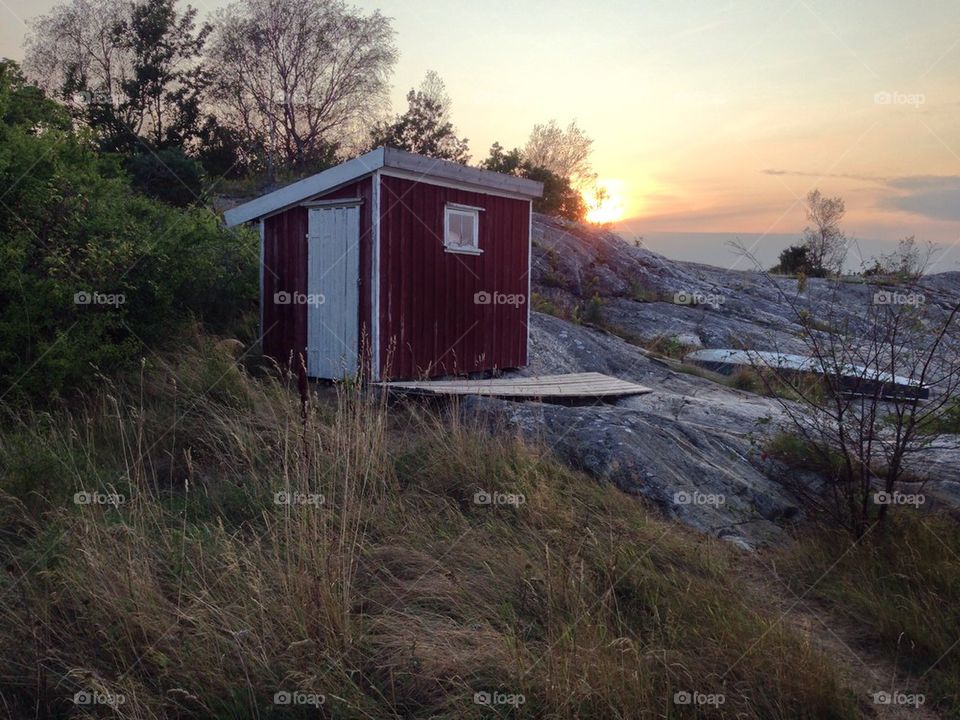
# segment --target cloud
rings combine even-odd
[[[881,183],[888,183],[887,179],[876,176],[852,174],[828,173],[822,173],[799,171],[783,169],[766,169],[761,172],[766,175],[779,176],[811,177],[821,179],[842,179]]]
[[[868,175],[833,173],[820,173],[782,169],[765,169],[761,173],[773,176],[791,176],[855,180],[863,182],[878,183],[888,190],[889,194],[879,200],[878,206],[884,209],[901,211],[939,221],[960,221],[960,176],[903,176],[888,178]]]
[[[896,196],[884,198],[881,202],[881,206],[899,210],[935,220],[960,221],[960,176],[911,176],[894,179],[888,182],[888,186],[902,193]]]

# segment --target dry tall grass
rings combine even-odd
[[[819,597],[854,624],[866,627],[882,652],[895,661],[901,677],[889,679],[891,686],[879,688],[888,692],[925,693],[927,707],[936,707],[943,717],[960,718],[960,616],[955,603],[960,594],[960,529],[954,516],[915,512],[904,509],[885,527],[875,526],[861,541],[855,541],[842,531],[822,529],[804,534],[788,552],[777,553],[778,564],[799,589],[813,588],[811,597]]]
[[[204,338],[170,360],[151,360],[138,378],[103,382],[100,392],[68,409],[23,418],[0,434],[5,572],[0,590],[0,706],[12,717],[204,718],[325,716],[343,718],[437,717],[658,718],[666,717],[853,718],[856,710],[823,657],[756,607],[727,575],[735,550],[651,517],[636,501],[573,472],[510,434],[478,428],[460,413],[387,402],[356,387],[324,388],[304,407],[284,380],[252,377]],[[676,704],[675,693],[723,694],[723,704]],[[119,504],[74,503],[78,492],[122,494]],[[92,693],[101,704],[75,704],[77,693]],[[478,492],[497,501],[478,504]]]

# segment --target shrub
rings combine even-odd
[[[604,327],[603,309],[604,305],[604,301],[598,293],[594,293],[591,298],[587,301],[579,315],[579,321],[586,324]]]
[[[922,423],[920,429],[923,432],[933,434],[960,434],[960,399],[956,399],[948,403],[943,407],[941,412],[930,418],[929,421]]]
[[[783,274],[791,274],[806,273],[810,268],[808,256],[808,249],[803,245],[794,245],[786,248],[780,253],[778,264],[771,269],[771,272]]]
[[[145,348],[157,347],[175,335],[184,322],[195,317],[220,330],[255,305],[257,277],[257,248],[253,232],[222,230],[214,213],[200,207],[183,212],[134,193],[126,178],[96,153],[86,138],[42,118],[53,110],[23,110],[24,85],[15,75],[0,75],[0,115],[23,120],[0,124],[0,187],[5,188],[0,211],[0,381],[5,401],[48,396],[89,383],[94,367],[107,372],[135,361]]]
[[[762,384],[755,371],[751,368],[741,368],[734,373],[731,378],[731,386],[737,389],[755,393],[762,389]]]
[[[201,163],[189,157],[180,148],[164,148],[153,152],[146,148],[126,160],[125,167],[130,176],[133,188],[144,195],[177,207],[183,207],[200,202],[204,191],[204,175]]]
[[[675,359],[682,359],[689,353],[697,348],[695,346],[684,343],[675,335],[671,335],[663,334],[644,341],[635,342],[649,351],[668,358]]]
[[[558,317],[565,318],[565,316],[554,302],[548,298],[538,293],[534,292],[532,295],[532,310]]]

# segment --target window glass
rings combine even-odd
[[[462,245],[461,215],[458,213],[452,212],[448,214],[449,219],[448,244],[455,245]]]
[[[460,214],[461,228],[461,245],[474,246],[474,218],[473,214]]]
[[[478,215],[477,211],[448,208],[446,214],[445,244],[449,247],[456,248],[477,248],[476,238]]]

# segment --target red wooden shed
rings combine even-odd
[[[542,194],[542,183],[383,147],[226,211],[227,225],[259,222],[261,241],[261,332],[265,354],[314,378],[341,378],[361,370],[374,380],[428,377],[521,367],[527,364],[532,200]]]

